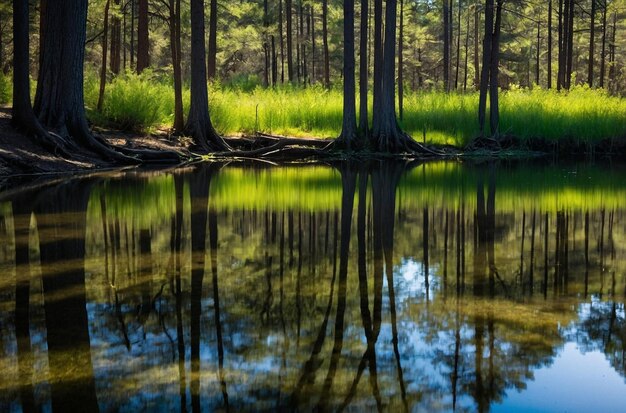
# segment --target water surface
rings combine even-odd
[[[622,165],[485,163],[479,164],[441,163],[423,164],[378,162],[359,165],[268,167],[210,165],[165,172],[136,171],[69,180],[0,196],[0,411],[311,411],[376,410],[391,411],[622,411],[626,401],[625,227],[626,170]]]

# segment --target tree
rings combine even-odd
[[[329,55],[328,34],[328,0],[323,0],[322,4],[323,12],[322,10],[323,34],[324,63],[324,84],[326,88],[330,88],[330,59]],[[288,33],[290,26],[288,23]],[[290,0],[286,1],[290,3]]]
[[[287,55],[288,76],[289,82],[294,83],[293,57],[293,52],[292,29],[292,0],[285,0],[286,17]]]
[[[181,49],[181,0],[169,0],[169,20],[170,42],[171,59],[173,68],[175,102],[174,111],[174,122],[173,127],[174,131],[178,133],[184,129],[184,121],[182,97],[182,81],[181,62],[182,58]]]
[[[102,42],[102,61],[100,79],[99,94],[98,98],[97,109],[101,112],[103,104],[107,75],[107,52],[108,30],[109,14],[110,0],[107,0],[105,5],[104,14],[104,22]]]
[[[206,73],[205,50],[204,0],[191,0],[191,73],[191,102],[189,114],[185,128],[185,132],[192,137],[195,145],[206,151],[219,151],[227,149],[228,147],[215,131],[210,118],[208,107],[207,77]]]
[[[354,0],[344,0],[344,48],[343,55],[344,59],[343,118],[342,129],[341,134],[337,143],[349,150],[353,148],[356,142],[357,135],[355,89],[355,68],[354,45]]]
[[[208,79],[213,81],[216,77],[217,69],[217,65],[216,61],[217,57],[217,22],[218,18],[217,11],[217,0],[210,0],[210,9],[209,32],[208,62]]]
[[[141,73],[150,65],[149,42],[148,17],[149,7],[148,0],[138,0],[137,27],[137,73]]]
[[[360,42],[360,59],[359,74],[360,78],[359,83],[360,98],[359,117],[359,133],[367,138],[369,134],[368,101],[368,80],[369,76],[368,51],[369,8],[369,0],[361,0]]]

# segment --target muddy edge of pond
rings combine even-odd
[[[19,176],[32,176],[69,174],[110,169],[116,165],[93,158],[69,160],[50,153],[38,146],[31,143],[29,139],[13,128],[10,121],[11,113],[9,108],[0,108],[0,181]],[[553,155],[565,158],[576,158],[594,156],[626,156],[626,138],[616,139],[606,139],[593,144],[573,138],[563,139],[555,142],[537,138],[522,141],[512,136],[502,136],[496,148],[492,145],[482,145],[471,150],[450,147],[442,148],[447,154],[444,158],[459,156],[467,156],[473,158],[513,158],[517,159],[532,158],[542,155]],[[166,133],[146,136],[109,130],[96,131],[113,145],[158,150],[167,150],[174,149],[189,154],[187,147],[188,143],[185,138],[170,140]],[[371,159],[380,159],[376,154],[372,154]],[[230,142],[236,140],[229,137]],[[223,158],[226,162],[229,158]]]

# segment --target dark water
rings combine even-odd
[[[521,165],[486,163],[480,165],[375,163],[354,165],[265,168],[214,165],[167,172],[129,172],[64,181],[0,195],[0,411],[273,411],[277,410],[494,411],[623,411],[626,404],[625,224],[626,168],[619,165]]]

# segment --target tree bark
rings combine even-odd
[[[208,59],[208,80],[215,80],[217,73],[217,23],[218,19],[217,8],[217,0],[210,0],[210,9],[209,32]]]
[[[292,6],[292,0],[285,0],[286,16],[287,55],[288,77],[290,83],[294,83],[293,53],[292,26],[293,25]]]
[[[102,61],[100,78],[99,95],[97,105],[97,110],[101,111],[103,106],[103,102],[107,77],[107,53],[108,31],[109,14],[110,0],[107,0],[104,11],[104,25],[103,29],[102,50]]]
[[[553,44],[552,29],[552,15],[553,11],[552,4],[552,0],[549,0],[548,5],[548,40],[547,63],[547,88],[550,89],[552,88],[552,51],[553,47],[552,42]]]
[[[456,60],[455,83],[455,90],[458,89],[459,80],[460,62],[461,35],[461,31],[462,9],[462,0],[458,0],[458,5],[457,28],[456,51]]]
[[[135,26],[136,4],[135,0],[131,0],[129,4],[131,8],[131,14],[130,21],[131,19],[130,32],[130,65],[131,71],[135,64]]]
[[[487,95],[489,86],[492,48],[493,27],[494,17],[494,0],[485,0],[485,30],[483,42],[483,58],[480,85],[479,108],[478,117],[479,121],[480,135],[483,136],[486,116],[486,111]]]
[[[373,125],[379,124],[382,107],[382,90],[383,86],[382,82],[383,76],[383,45],[382,41],[383,37],[383,13],[382,0],[374,0],[374,65],[373,88]]]
[[[477,0],[474,6],[474,69],[474,88],[479,91],[480,85],[480,70],[479,31],[480,22],[479,5],[479,0]]]
[[[359,131],[362,136],[367,138],[369,134],[368,107],[368,73],[369,69],[368,64],[368,42],[369,0],[361,0],[360,40],[360,56],[359,79],[360,102],[359,111]]]
[[[285,83],[285,66],[284,45],[284,41],[283,18],[283,4],[282,0],[279,0],[279,7],[278,24],[279,38],[280,48],[281,70],[281,83]]]
[[[403,102],[404,96],[403,73],[404,67],[403,52],[404,46],[403,42],[404,32],[404,0],[400,0],[400,27],[398,47],[398,103],[399,119],[402,120],[403,118]],[[458,65],[457,67],[457,77],[458,75]]]
[[[269,26],[268,13],[268,0],[263,0],[263,41],[264,63],[264,70],[263,74],[264,86],[268,87],[270,83],[270,53],[268,41],[268,30]]]
[[[120,0],[114,0],[116,14],[114,15],[112,19],[110,57],[110,68],[111,72],[115,75],[119,75],[121,68],[121,21],[117,14],[119,12]]]
[[[206,66],[205,57],[205,34],[204,11],[204,0],[191,0],[191,101],[189,114],[185,128],[185,133],[191,136],[195,145],[205,151],[221,151],[229,149],[222,139],[216,132],[212,124],[209,113]]]
[[[148,0],[138,0],[138,11],[137,34],[137,73],[141,73],[150,66],[149,43],[148,16],[149,7]]]
[[[169,18],[170,38],[170,46],[173,69],[175,102],[174,109],[174,121],[173,128],[176,133],[180,133],[184,128],[184,121],[182,95],[181,51],[180,26],[180,0],[169,0],[169,8],[170,14]]]
[[[314,5],[312,3],[309,7],[310,14],[311,34],[311,47],[312,51],[310,80],[312,84],[316,82],[316,41]]]
[[[443,68],[444,88],[446,92],[450,92],[450,42],[451,40],[449,36],[450,32],[449,28],[451,24],[449,20],[449,0],[444,0],[443,5]]]
[[[575,4],[574,0],[569,0],[568,24],[567,37],[567,54],[566,59],[567,63],[565,84],[567,89],[569,90],[571,86],[571,82],[573,66],[573,45],[574,23],[574,8]]]
[[[597,5],[596,0],[591,0],[590,25],[590,41],[589,46],[588,69],[588,83],[590,87],[593,87],[594,74],[595,54],[595,25],[596,7]]]
[[[606,65],[606,50],[607,28],[607,0],[604,0],[603,4],[602,23],[602,37],[601,56],[600,79],[600,85],[599,83],[600,88],[604,88],[605,83]]]
[[[323,0],[322,5],[322,19],[323,43],[324,65],[324,85],[326,88],[330,88],[330,60],[329,56],[328,35],[328,0]]]
[[[348,150],[353,149],[357,137],[356,116],[355,87],[355,68],[354,45],[354,0],[343,0],[344,31],[344,45],[343,56],[344,64],[343,69],[344,73],[343,102],[343,116],[342,129],[338,144]]]
[[[492,48],[491,53],[490,84],[490,121],[491,133],[493,137],[497,138],[499,133],[499,72],[500,50],[500,43],[501,23],[502,9],[504,0],[497,0],[497,4]]]
[[[558,63],[557,86],[557,90],[561,90],[564,84],[565,74],[565,52],[564,29],[564,18],[563,14],[564,10],[564,0],[559,0],[558,19]]]

